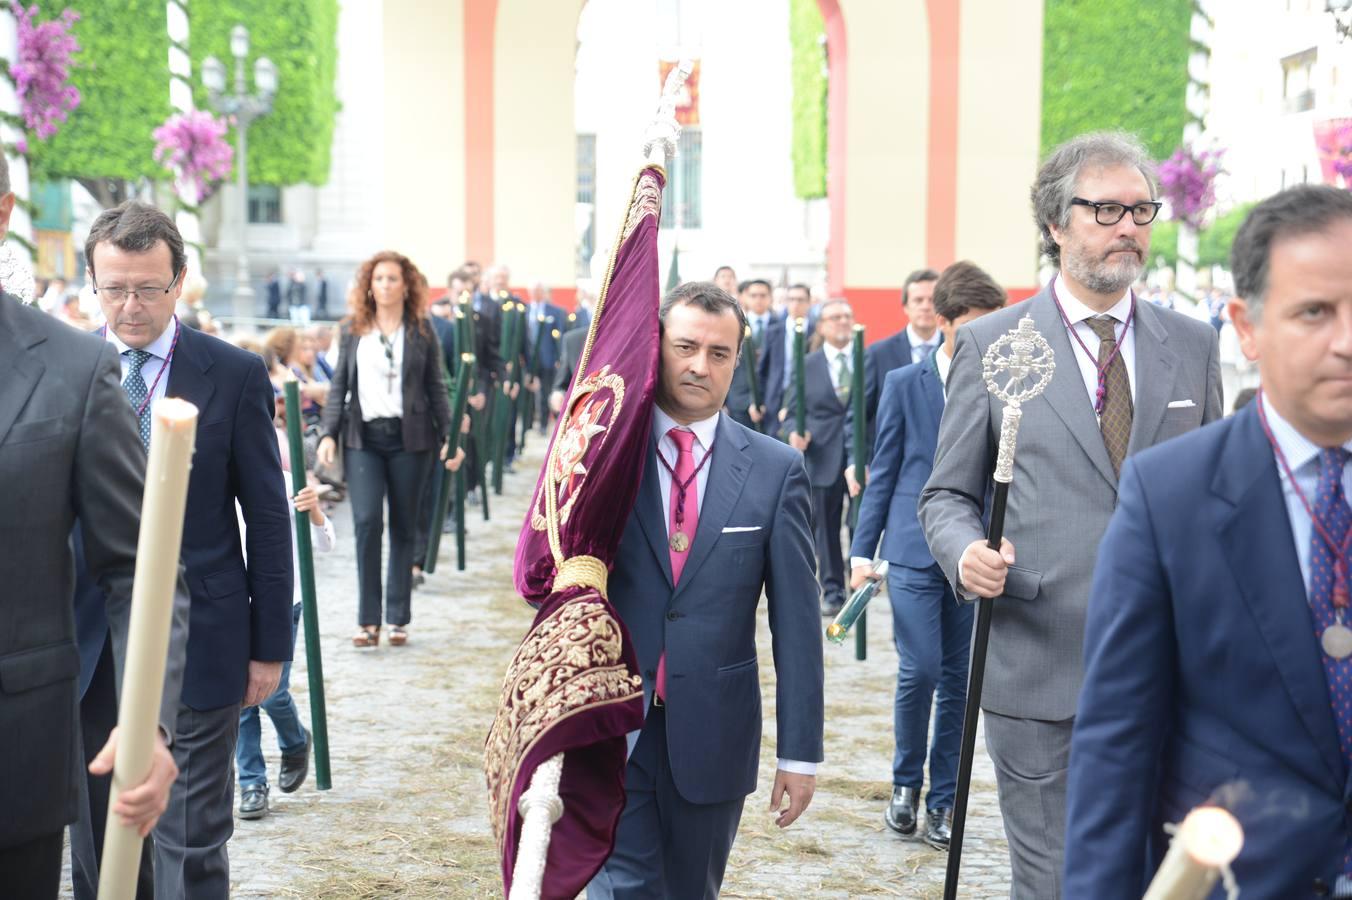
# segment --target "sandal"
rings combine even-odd
[[[380,630],[378,626],[362,626],[352,638],[353,647],[364,648],[379,646],[379,634]]]
[[[405,628],[401,626],[391,626],[389,630],[389,644],[392,646],[402,646],[406,644],[408,636]]]

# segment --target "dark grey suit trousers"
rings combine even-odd
[[[228,900],[230,887],[227,844],[233,833],[234,778],[235,752],[238,735],[240,703],[201,712],[180,705],[172,754],[180,772],[171,791],[168,806],[155,829],[155,897],[159,900]]]

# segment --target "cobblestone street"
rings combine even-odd
[[[492,521],[484,524],[478,507],[471,507],[468,571],[455,571],[453,540],[443,544],[441,567],[416,594],[408,647],[355,650],[348,641],[355,626],[355,566],[348,506],[340,504],[334,514],[340,543],[333,553],[317,558],[333,789],[320,793],[311,778],[295,795],[276,791],[277,750],[270,726],[265,726],[263,742],[273,782],[271,814],[259,821],[239,821],[230,847],[233,895],[242,898],[488,898],[502,896],[481,770],[481,747],[497,704],[501,675],[532,614],[511,589],[510,558],[545,442],[534,435],[502,497],[491,497]],[[724,898],[886,896],[935,899],[941,895],[946,857],[917,840],[902,840],[883,825],[882,809],[890,790],[894,664],[888,603],[881,599],[870,610],[868,661],[856,662],[852,643],[826,646],[826,753],[812,806],[790,830],[780,831],[767,811],[775,755],[773,667],[762,666],[766,724],[759,789],[748,801],[723,887]],[[964,861],[964,898],[1008,896],[1007,852],[996,803],[993,772],[980,741]],[[308,697],[302,637],[291,685],[307,719]],[[769,633],[762,613],[760,651],[769,660]]]

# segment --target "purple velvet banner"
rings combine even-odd
[[[568,398],[552,439],[519,540],[515,561],[515,588],[540,609],[504,680],[501,704],[485,750],[492,820],[501,853],[504,892],[509,894],[522,827],[518,803],[539,764],[563,752],[563,817],[553,826],[541,897],[572,899],[599,869],[613,848],[616,826],[624,805],[625,735],[643,725],[643,696],[635,655],[625,628],[604,596],[603,573],[610,568],[637,495],[647,455],[660,350],[658,233],[664,176],[660,169],[646,167],[636,178],[630,202]],[[556,560],[566,561],[562,578]]]

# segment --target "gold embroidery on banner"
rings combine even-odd
[[[642,679],[628,673],[622,658],[623,638],[618,624],[597,599],[584,597],[567,602],[528,634],[511,661],[504,679],[498,712],[486,742],[484,767],[489,791],[491,820],[499,850],[505,853],[506,828],[513,786],[522,761],[549,729],[575,714],[641,696]]]
[[[548,528],[548,510],[545,491],[557,490],[554,500],[558,507],[558,525],[565,524],[588,475],[584,462],[593,445],[593,439],[599,437],[595,444],[598,450],[607,439],[611,425],[618,420],[625,396],[625,381],[607,365],[597,372],[590,374],[576,385],[571,398],[570,414],[558,434],[546,464],[546,477],[542,479],[531,515],[531,527],[539,532]]]
[[[645,217],[651,215],[660,220],[662,200],[662,189],[656,175],[649,169],[645,169],[640,175],[620,241],[621,245],[627,241]]]

